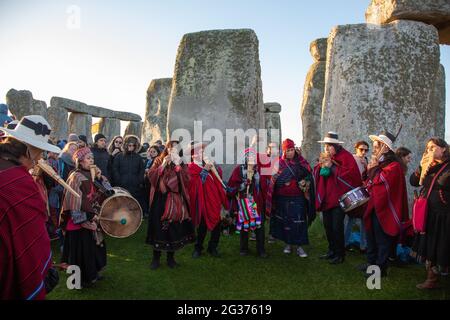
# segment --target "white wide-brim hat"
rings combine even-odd
[[[380,142],[384,144],[391,150],[395,152],[393,145],[393,139],[389,138],[389,134],[381,134],[379,135],[369,135],[369,137],[372,141],[376,141]]]
[[[8,137],[12,137],[22,142],[30,145],[39,149],[56,153],[60,153],[62,149],[49,143],[48,142],[51,131],[51,127],[47,121],[43,117],[39,115],[29,115],[22,118],[16,126],[15,129],[11,129],[0,127],[0,130],[4,131]]]
[[[323,140],[319,141],[318,142],[318,143],[329,144],[344,144],[344,142],[343,141],[339,141],[338,136],[339,135],[335,132],[329,131],[331,132],[328,132]]]

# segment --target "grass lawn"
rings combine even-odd
[[[316,219],[310,230],[310,245],[304,247],[309,256],[305,260],[293,254],[287,255],[282,252],[284,245],[280,242],[265,245],[269,255],[267,259],[256,258],[255,242],[250,241],[250,255],[245,257],[239,256],[239,238],[236,234],[221,237],[219,248],[222,258],[214,258],[206,254],[195,260],[191,258],[193,244],[176,253],[176,260],[181,266],[175,269],[169,269],[165,263],[165,255],[162,255],[162,267],[155,271],[150,270],[151,249],[144,241],[148,221],[144,221],[139,231],[134,235],[126,239],[107,238],[108,266],[103,273],[105,279],[97,283],[92,288],[80,290],[68,290],[66,286],[67,275],[60,271],[61,278],[59,284],[47,298],[51,300],[68,299],[247,299],[418,299],[450,299],[450,279],[444,279],[445,289],[424,292],[415,288],[416,284],[424,280],[425,272],[423,265],[411,265],[400,268],[390,268],[388,277],[381,280],[381,290],[368,290],[363,274],[355,268],[366,260],[358,253],[348,253],[344,264],[332,266],[317,257],[326,251],[327,245],[320,219]],[[54,242],[54,253],[58,251]],[[55,254],[55,259],[59,259],[59,255]]]

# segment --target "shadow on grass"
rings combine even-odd
[[[176,253],[176,259],[181,267],[170,270],[165,263],[165,254],[161,257],[162,267],[155,271],[149,269],[152,249],[144,243],[147,223],[143,223],[139,231],[131,237],[124,239],[107,238],[108,264],[103,274],[105,279],[96,283],[92,288],[80,290],[68,290],[66,286],[67,275],[60,271],[60,283],[47,298],[52,300],[63,299],[181,299],[267,299],[271,300],[312,299],[365,299],[450,299],[449,279],[444,279],[445,288],[431,291],[420,291],[414,286],[425,279],[425,271],[423,265],[410,265],[400,268],[390,268],[388,277],[382,279],[381,290],[368,290],[363,274],[355,268],[365,261],[365,257],[357,253],[348,253],[344,264],[333,266],[317,258],[326,251],[327,246],[321,221],[317,218],[310,230],[310,245],[304,247],[310,257],[303,259],[293,254],[287,255],[282,252],[284,244],[279,241],[265,246],[269,256],[266,260],[256,257],[255,242],[250,241],[250,255],[245,257],[239,256],[239,235],[221,236],[219,247],[221,254],[221,258],[214,258],[205,253],[198,259],[192,259],[193,244],[188,246]],[[54,245],[55,259],[59,259],[59,253],[55,242]]]

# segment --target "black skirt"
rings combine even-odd
[[[426,222],[426,234],[416,234],[412,249],[416,254],[419,261],[430,261],[433,266],[437,266],[443,272],[447,272],[450,262],[450,212],[442,210],[433,210],[432,206],[430,206]]]
[[[307,206],[306,199],[302,196],[276,196],[274,200],[275,202],[275,210],[273,210],[273,215],[270,220],[270,233],[273,237],[290,245],[309,245],[308,234],[308,225],[306,217]]]
[[[71,265],[76,265],[80,267],[81,275],[81,281],[83,284],[90,283],[97,279],[99,270],[100,272],[106,265],[106,246],[104,240],[100,246],[97,245],[92,231],[84,228],[74,231],[67,231],[65,237],[63,251],[61,259],[61,262]]]
[[[163,251],[175,251],[182,248],[187,244],[195,242],[195,236],[194,227],[191,220],[187,220],[180,222],[175,222],[169,223],[160,221],[164,212],[167,195],[156,190],[154,197],[149,213],[146,243],[153,246],[154,250]]]

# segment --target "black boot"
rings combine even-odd
[[[330,260],[329,263],[330,264],[334,265],[341,264],[344,262],[345,258],[342,256],[336,256],[336,257]]]
[[[196,259],[200,257],[201,255],[201,251],[197,249],[194,249],[193,253],[192,254],[192,258]]]
[[[265,235],[264,228],[262,225],[260,228],[256,230],[255,235],[256,233],[256,241],[257,253],[260,258],[267,258],[267,254],[265,250]]]
[[[167,264],[169,268],[174,268],[179,266],[179,264],[175,261],[174,256],[175,252],[167,252]]]
[[[240,255],[243,256],[247,256],[248,254],[248,236],[249,238],[248,232],[244,231],[241,231],[240,236]]]
[[[152,261],[150,267],[150,269],[155,270],[159,268],[160,264],[161,251],[153,250],[153,256]]]
[[[335,253],[331,251],[328,251],[327,253],[320,256],[319,258],[325,260],[330,260],[335,258]]]
[[[217,248],[208,248],[207,251],[211,256],[218,258],[220,257],[220,253],[218,252]]]

